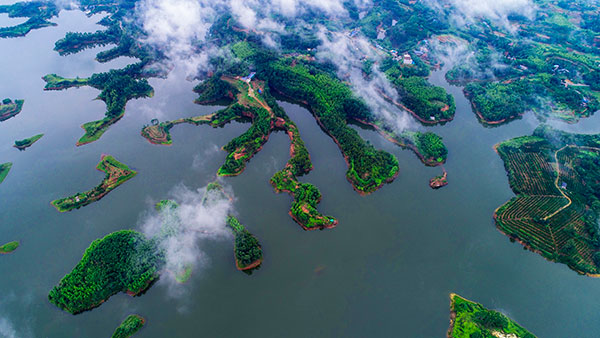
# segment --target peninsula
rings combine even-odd
[[[545,126],[536,128],[532,136],[520,137],[498,144],[495,148],[505,164],[510,185],[516,196],[495,211],[494,216],[498,229],[509,237],[512,241],[516,241],[549,260],[566,264],[578,273],[594,276],[600,276],[600,235],[597,224],[600,213],[600,135],[585,135],[569,134]]]
[[[48,20],[51,18],[58,15],[59,10],[55,3],[50,1],[24,1],[8,5],[0,5],[0,13],[7,13],[10,18],[29,18],[26,22],[13,26],[0,28],[0,38],[11,38],[23,36],[27,34],[32,30],[50,26],[56,26],[56,24]]]
[[[168,145],[172,143],[169,131],[173,126],[183,123],[198,125],[205,124],[214,127],[220,127],[234,120],[241,121],[249,121],[253,124],[245,133],[229,142],[223,149],[229,153],[225,162],[218,172],[218,176],[237,176],[243,172],[247,163],[256,153],[260,151],[272,132],[279,131],[286,132],[290,139],[290,159],[283,170],[275,174],[271,181],[277,192],[288,191],[294,198],[290,213],[291,217],[306,230],[329,228],[333,227],[338,223],[334,217],[321,215],[316,209],[321,197],[320,191],[313,184],[297,182],[297,177],[307,174],[313,168],[308,151],[295,124],[271,95],[265,82],[254,80],[253,75],[246,77],[215,76],[196,87],[195,91],[199,94],[198,102],[209,103],[226,98],[233,101],[228,107],[213,114],[164,122],[153,121],[151,125],[144,126],[141,133],[152,144]]]
[[[63,212],[71,211],[87,205],[100,199],[123,183],[137,175],[137,172],[131,169],[127,166],[119,162],[113,157],[109,155],[103,155],[96,168],[96,169],[105,173],[106,175],[102,182],[91,190],[84,192],[78,193],[72,196],[52,201],[52,204],[58,211]]]

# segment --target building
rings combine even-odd
[[[404,65],[413,65],[414,63],[412,58],[409,53],[405,53],[403,56],[403,61],[402,61]]]

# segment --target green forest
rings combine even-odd
[[[8,254],[13,252],[19,247],[20,243],[17,241],[13,241],[2,245],[0,245],[0,254]]]
[[[0,164],[0,184],[4,181],[13,165],[13,164],[9,162],[7,163]]]
[[[448,333],[448,337],[453,338],[494,338],[501,334],[507,336],[519,338],[535,338],[537,337],[525,329],[502,313],[484,308],[481,304],[470,301],[455,294],[451,294],[451,312],[455,315]]]
[[[92,309],[100,305],[116,293],[123,292],[133,295],[138,295],[149,287],[158,277],[164,258],[156,243],[147,239],[140,233],[130,230],[123,230],[110,234],[103,238],[95,240],[86,250],[81,260],[50,292],[48,296],[49,300],[58,307],[70,313],[75,314]]]
[[[145,319],[138,315],[129,315],[117,328],[114,332],[111,338],[128,338],[132,336],[140,330],[145,324]]]
[[[256,237],[246,230],[244,226],[233,216],[229,216],[227,219],[227,225],[232,229],[235,236],[235,244],[234,249],[236,265],[241,270],[245,270],[250,268],[254,268],[262,262],[263,255],[261,246]]]

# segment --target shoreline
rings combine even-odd
[[[432,167],[442,166],[447,161],[445,160],[441,162],[427,160],[414,144],[407,144],[395,139],[390,135],[391,133],[386,131],[382,128],[378,126],[374,123],[363,120],[354,117],[354,120],[365,125],[369,126],[373,128],[382,136],[388,141],[401,147],[402,148],[407,148],[415,153],[424,165]]]
[[[416,119],[420,122],[426,125],[431,125],[442,124],[450,122],[454,120],[454,116],[450,118],[437,120],[427,120],[421,117],[415,112],[407,107],[403,104],[394,100],[382,91],[378,89],[377,88],[377,92],[386,100],[399,108],[400,108],[408,112]]]
[[[314,111],[307,101],[299,100],[287,95],[281,91],[277,88],[274,88],[276,92],[289,99],[294,102],[299,102],[306,106],[316,120],[320,127],[336,144],[340,150],[347,165],[348,169],[346,173],[346,178],[350,183],[352,187],[358,194],[362,196],[366,196],[371,194],[382,188],[386,184],[392,183],[398,176],[400,171],[399,165],[395,174],[385,180],[371,191],[364,191],[360,190],[356,187],[355,182],[348,175],[350,168],[350,163],[348,155],[345,154],[341,145],[337,139],[325,128],[320,119]]]

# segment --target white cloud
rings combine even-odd
[[[233,212],[233,203],[231,199],[218,191],[208,191],[204,188],[196,190],[192,190],[184,186],[178,186],[171,192],[172,198],[178,205],[176,209],[164,208],[159,212],[153,211],[147,214],[140,223],[141,231],[150,238],[155,238],[159,240],[159,246],[164,250],[166,261],[165,269],[168,273],[160,281],[167,284],[172,295],[179,296],[183,290],[175,280],[175,276],[187,267],[193,268],[194,273],[198,273],[209,262],[209,258],[202,249],[202,244],[208,241],[231,239],[232,235],[226,224],[227,216]]]
[[[369,41],[361,37],[349,39],[345,34],[328,32],[323,27],[318,35],[322,42],[318,49],[317,58],[323,60],[329,60],[338,67],[338,75],[343,79],[349,81],[354,93],[365,101],[373,113],[381,119],[385,124],[396,132],[400,132],[410,127],[412,123],[411,119],[406,112],[400,110],[385,99],[381,93],[395,101],[398,101],[397,91],[393,87],[385,75],[374,67],[369,79],[364,78],[362,70],[363,58],[367,57],[372,61],[381,60],[381,56],[375,51]]]

